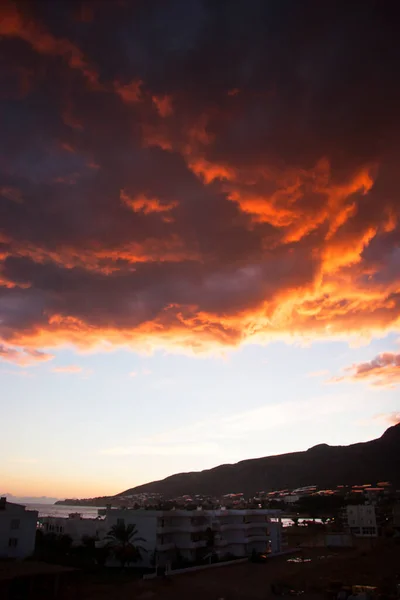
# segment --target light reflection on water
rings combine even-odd
[[[68,517],[69,514],[73,513],[77,513],[81,514],[82,518],[96,518],[98,515],[98,510],[102,507],[82,506],[70,506],[64,505],[42,504],[26,504],[27,510],[37,510],[39,513],[39,517],[51,516],[56,517]]]

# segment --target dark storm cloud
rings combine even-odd
[[[397,179],[400,85],[396,76],[400,66],[394,2],[239,1],[175,0],[171,2],[4,2],[0,27],[0,65],[4,66],[0,102],[0,338],[15,344],[95,343],[100,339],[203,345],[297,333],[327,335],[357,333],[361,328],[380,329],[398,325],[399,255],[399,203]]]

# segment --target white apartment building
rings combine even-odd
[[[301,496],[298,494],[288,494],[280,498],[286,503],[284,504],[293,504],[297,503],[300,499]]]
[[[0,558],[24,558],[29,556],[33,553],[35,546],[35,541],[38,512],[27,510],[25,506],[18,504],[8,502],[4,496],[0,500]]]
[[[347,517],[347,523],[350,533],[358,537],[375,537],[378,535],[378,531],[375,508],[373,505],[350,505],[346,507]]]
[[[106,528],[105,519],[82,518],[81,513],[72,513],[67,517],[41,517],[40,522],[41,530],[46,534],[67,535],[71,537],[72,541],[72,545],[81,545],[83,537],[90,537],[102,540],[106,535],[109,529]]]
[[[104,526],[107,531],[114,525],[120,523],[135,524],[139,536],[146,540],[142,545],[148,550],[143,556],[142,565],[150,565],[154,557],[158,565],[163,566],[176,560],[178,555],[185,560],[194,561],[204,558],[212,552],[222,559],[226,556],[246,557],[251,555],[253,550],[259,553],[280,553],[282,548],[282,527],[279,511],[258,509],[250,510],[230,510],[226,509],[189,511],[185,510],[155,511],[149,510],[107,509]],[[210,529],[212,533],[214,547],[210,548]]]

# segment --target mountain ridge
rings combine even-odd
[[[29,504],[53,504],[60,499],[55,497],[41,496],[18,496],[14,495],[9,492],[2,492],[0,496],[7,498],[8,502],[14,503]]]
[[[322,443],[303,451],[243,460],[236,463],[228,463],[205,470],[174,474],[163,479],[136,486],[117,494],[116,497],[139,493],[160,493],[167,499],[187,494],[191,495],[200,494],[218,496],[229,493],[243,493],[247,496],[262,490],[269,491],[276,489],[291,489],[308,485],[317,485],[323,487],[332,487],[336,485],[351,485],[357,483],[366,483],[387,480],[400,485],[400,423],[388,428],[381,437],[365,442],[361,442],[345,446],[332,446]]]

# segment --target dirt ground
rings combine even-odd
[[[70,590],[71,596],[65,595],[76,600],[132,600],[188,600],[266,600],[274,597],[271,591],[271,582],[281,582],[287,584],[295,589],[304,591],[303,600],[316,600],[324,597],[326,589],[331,581],[340,581],[345,584],[374,585],[394,584],[397,575],[400,579],[400,546],[392,541],[385,541],[367,549],[333,550],[318,548],[304,549],[301,554],[302,558],[311,560],[302,563],[288,562],[288,556],[273,558],[269,562],[261,564],[246,563],[174,576],[167,580],[131,581],[97,582],[93,579],[80,581],[75,590]]]

